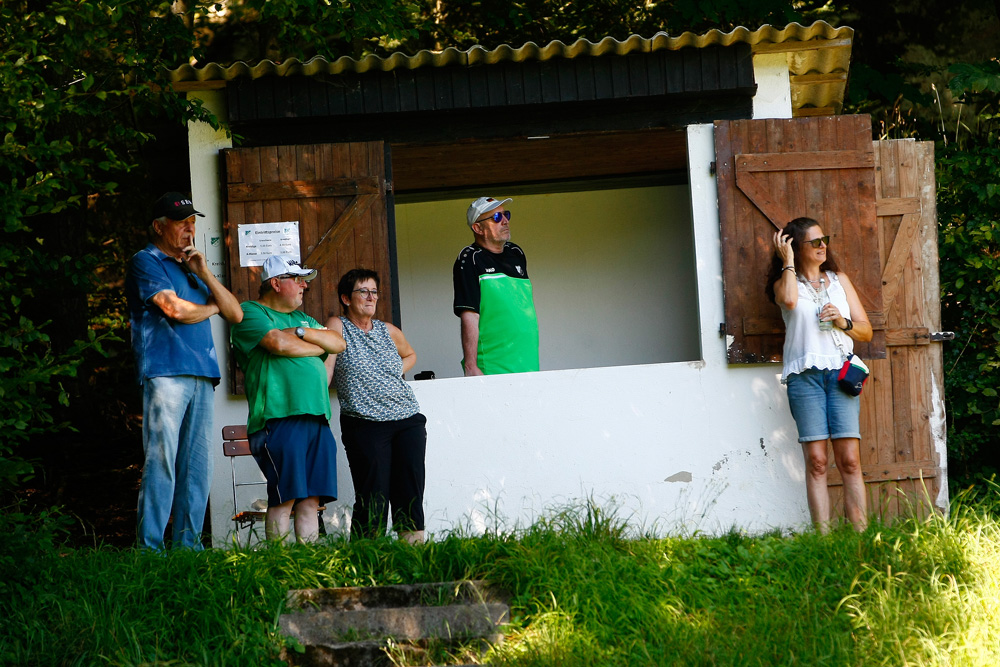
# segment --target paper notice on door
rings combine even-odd
[[[262,266],[267,258],[273,255],[281,255],[292,258],[296,262],[301,262],[298,227],[298,221],[287,221],[238,225],[238,244],[240,267]]]

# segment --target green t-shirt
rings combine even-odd
[[[230,337],[236,359],[244,373],[249,415],[247,429],[250,434],[261,430],[268,419],[300,415],[319,415],[329,420],[332,414],[326,370],[323,362],[327,355],[320,357],[287,357],[271,354],[258,344],[270,330],[300,327],[322,328],[315,319],[298,310],[288,313],[281,313],[254,301],[241,303],[244,316],[242,322],[231,327]]]
[[[539,371],[539,336],[537,318],[533,301],[532,285],[529,280],[516,278],[500,273],[479,275],[480,297],[480,311],[477,365],[486,375],[535,371]]]

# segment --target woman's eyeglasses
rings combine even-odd
[[[500,223],[503,218],[505,218],[509,221],[511,218],[511,211],[506,210],[502,212],[495,212],[492,216],[478,220],[476,222],[485,222],[491,220],[496,223]]]
[[[377,289],[372,289],[362,288],[353,290],[353,292],[360,293],[363,299],[373,298],[377,300],[379,293]]]
[[[815,248],[819,248],[823,245],[828,246],[831,238],[828,234],[825,236],[819,237],[811,240],[803,241],[803,244],[808,244]]]

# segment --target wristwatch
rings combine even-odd
[[[303,340],[306,332],[304,328],[300,326],[296,328],[294,334],[299,338]]]

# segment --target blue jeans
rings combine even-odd
[[[860,438],[859,420],[860,406],[860,397],[847,395],[838,385],[838,370],[826,370],[811,368],[789,376],[786,380],[787,395],[793,418],[796,423],[799,435],[799,442],[808,442],[828,439],[851,438]]]
[[[208,379],[189,375],[147,378],[143,386],[143,442],[145,459],[140,488],[137,513],[139,547],[163,551],[166,526],[173,508],[173,546],[201,550],[200,540],[211,482],[214,462],[210,452],[211,432],[213,421],[214,384]]]

